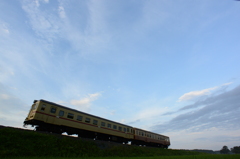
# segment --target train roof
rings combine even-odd
[[[97,118],[108,121],[114,123],[129,127],[134,128],[131,126],[127,125],[113,121],[107,119],[97,116],[83,112],[78,110],[67,107],[56,103],[52,102],[42,99],[41,99],[37,101],[42,101],[49,104],[55,105],[59,107],[63,107],[62,108],[77,112],[87,115]]]

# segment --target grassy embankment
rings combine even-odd
[[[185,155],[181,156],[165,156],[147,157],[11,157],[7,159],[44,159],[42,158],[47,159],[80,159],[78,158],[85,159],[239,159],[240,155],[186,155],[188,156]]]
[[[0,158],[5,157],[25,157],[29,158],[36,157],[48,157],[49,159],[52,157],[68,157],[68,159],[72,157],[82,157],[80,158],[91,157],[140,157],[163,156],[170,156],[165,159],[171,159],[170,155],[171,156],[178,156],[186,155],[195,156],[202,153],[197,152],[176,150],[169,150],[165,149],[144,147],[134,146],[121,145],[113,146],[102,148],[93,141],[88,141],[78,140],[67,137],[56,135],[45,134],[32,131],[26,131],[8,128],[2,128],[0,131]]]

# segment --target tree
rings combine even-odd
[[[223,146],[223,147],[220,151],[221,154],[228,154],[230,151],[227,146]]]
[[[236,154],[240,154],[240,146],[233,146],[235,147],[231,148],[231,152],[235,153]]]

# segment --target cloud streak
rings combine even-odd
[[[160,132],[164,132],[177,131],[186,129],[192,131],[201,131],[209,129],[213,127],[217,127],[217,128],[226,130],[229,129],[240,129],[240,123],[239,125],[240,118],[239,113],[240,115],[240,85],[232,90],[222,93],[218,95],[206,98],[205,100],[199,101],[191,105],[185,106],[180,110],[194,109],[188,112],[184,113],[177,116],[168,122],[164,124],[156,125],[152,127],[155,131]]]
[[[83,111],[88,111],[90,109],[91,103],[92,102],[98,99],[101,95],[100,93],[93,93],[95,94],[90,94],[86,97],[79,100],[72,100],[71,99],[70,104],[75,106],[79,109]]]
[[[22,3],[22,7],[23,9],[27,14],[29,18],[29,23],[30,23],[33,30],[35,31],[36,35],[48,41],[48,42],[52,42],[57,37],[60,32],[61,24],[61,20],[60,18],[59,20],[58,13],[61,18],[64,18],[65,14],[64,9],[61,5],[60,7],[59,5],[58,12],[54,13],[52,13],[45,11],[41,10],[40,6],[43,5],[48,5],[47,1],[46,1],[43,3],[42,4],[39,0],[31,1],[26,0]]]
[[[194,91],[187,93],[186,93],[179,98],[178,102],[186,101],[190,101],[202,96],[211,94],[211,91],[218,89],[220,87],[224,87],[229,85],[232,83],[227,83],[223,84],[223,85],[210,88],[205,89],[198,91]]]
[[[217,89],[217,87],[214,87],[210,88],[198,91],[194,91],[187,93],[186,93],[180,97],[178,101],[181,102],[182,101],[186,101],[191,100],[197,97],[209,94],[210,92],[211,91]]]

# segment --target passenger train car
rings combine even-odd
[[[73,109],[51,102],[42,99],[40,100],[34,100],[33,104],[31,108],[27,117],[24,122],[24,126],[29,125],[35,127],[36,131],[43,131],[61,134],[65,132],[69,135],[75,134],[79,137],[87,138],[91,138],[96,140],[115,141],[113,142],[126,143],[131,142],[131,144],[153,146],[167,148],[170,144],[169,137],[154,133],[144,130],[136,128],[123,124],[106,119]]]

